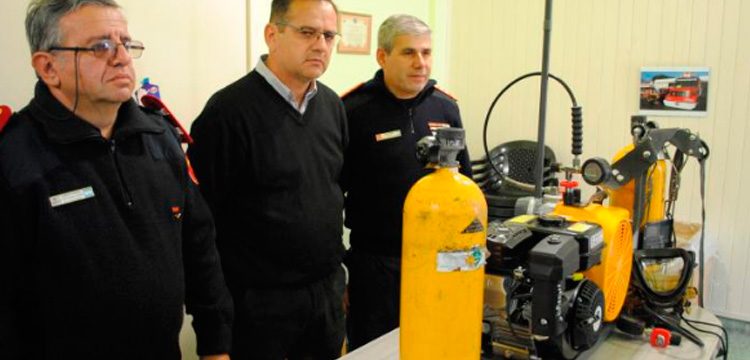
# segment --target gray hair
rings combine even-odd
[[[62,40],[59,24],[61,18],[85,5],[96,5],[117,8],[121,7],[113,0],[32,0],[28,7],[25,23],[27,39],[32,53],[40,51],[45,51],[54,46],[59,45]]]
[[[389,54],[393,48],[394,39],[398,36],[403,35],[413,35],[411,36],[428,35],[432,33],[428,25],[418,18],[411,15],[398,14],[390,16],[380,25],[378,33],[378,48],[382,48]]]

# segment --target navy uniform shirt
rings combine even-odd
[[[379,70],[373,79],[361,85],[343,96],[349,123],[350,144],[345,154],[344,171],[344,186],[347,193],[345,203],[345,225],[352,230],[350,239],[352,248],[387,256],[401,256],[402,211],[404,201],[409,190],[416,181],[431,171],[418,162],[416,155],[416,142],[426,136],[432,135],[441,127],[463,127],[455,99],[435,87],[435,80],[430,80],[422,91],[413,99],[401,100],[392,95],[384,84],[382,70]],[[468,153],[465,149],[459,154],[460,172],[471,177],[471,168]]]

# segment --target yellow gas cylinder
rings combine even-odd
[[[461,174],[456,166],[439,168],[433,173],[420,179],[409,191],[403,209],[403,238],[400,321],[400,360],[423,360],[427,359],[476,360],[480,358],[483,290],[487,218],[487,205],[481,190],[472,180]]]
[[[646,206],[641,226],[646,223],[664,220],[665,216],[665,190],[667,175],[667,165],[665,160],[658,160],[655,164],[650,167],[647,173]],[[607,191],[610,199],[610,205],[626,209],[632,214],[634,202],[635,186],[635,180],[630,180],[629,182],[617,189]],[[632,143],[621,149],[613,158],[612,163],[616,162],[630,152],[636,147]]]

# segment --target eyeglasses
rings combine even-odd
[[[131,58],[136,59],[140,58],[145,48],[142,42],[133,40],[129,40],[119,43],[109,39],[102,39],[93,44],[91,47],[62,47],[54,46],[49,48],[49,51],[91,51],[95,57],[108,59],[116,55],[119,45],[122,45],[129,54]]]
[[[291,28],[301,35],[305,40],[309,41],[318,40],[322,34],[325,41],[329,43],[333,42],[340,34],[334,31],[321,31],[317,29],[305,26],[300,27],[284,22],[276,22],[275,24],[278,26],[287,26]]]

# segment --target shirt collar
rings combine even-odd
[[[35,96],[32,100],[29,107],[32,115],[42,126],[43,130],[51,141],[64,144],[72,143],[89,139],[103,139],[100,130],[91,124],[75,115],[54,97],[44,83],[38,81],[35,88]],[[147,116],[138,106],[132,98],[122,104],[119,108],[112,135],[112,139],[121,139],[136,133],[144,132],[159,133],[164,132],[165,128],[161,126]]]
[[[269,55],[265,54],[260,57],[255,69],[277,92],[280,95],[291,105],[302,114],[304,114],[310,100],[316,95],[318,90],[317,81],[313,81],[311,86],[305,94],[302,102],[299,106],[295,100],[292,91],[282,82],[278,78],[265,64],[265,61]]]

